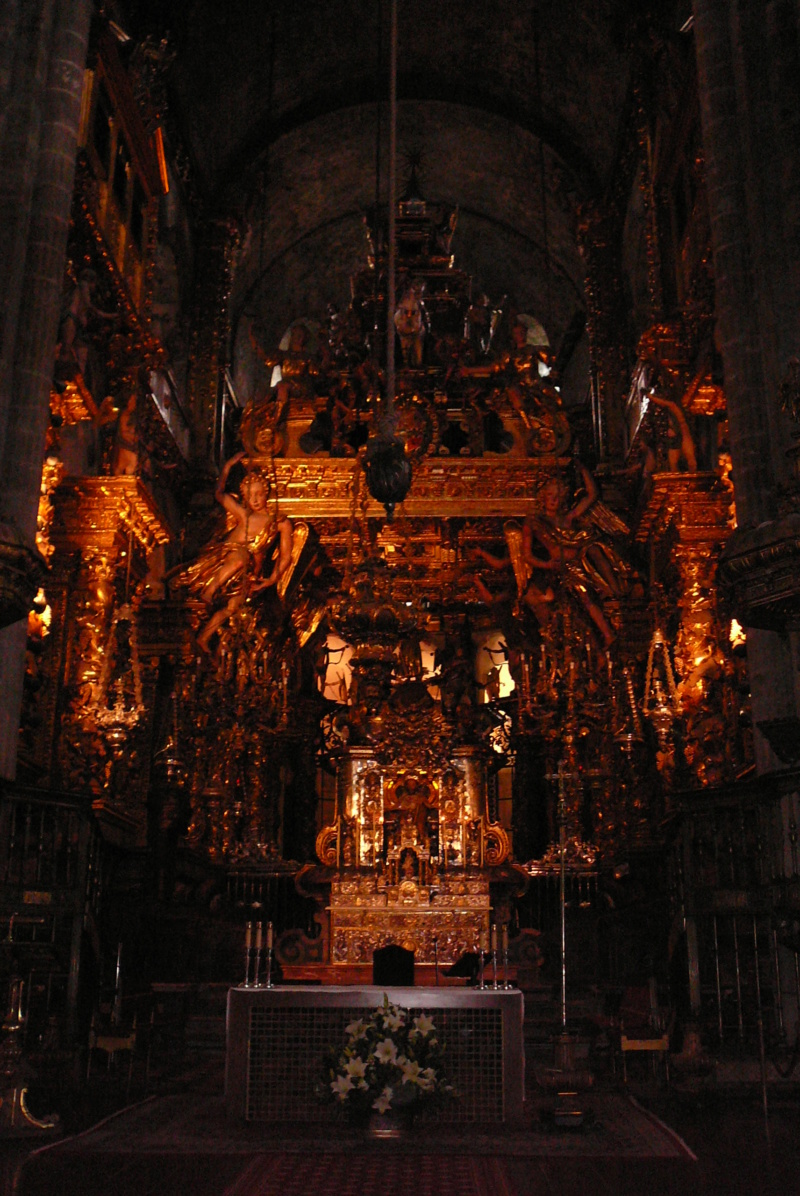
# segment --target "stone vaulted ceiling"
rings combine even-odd
[[[422,189],[429,198],[459,204],[461,218],[453,246],[458,262],[495,301],[507,293],[522,308],[540,316],[555,344],[583,304],[583,270],[575,239],[575,202],[602,193],[612,166],[630,67],[620,34],[631,14],[631,0],[539,0],[538,4],[496,0],[404,0],[399,12],[399,151],[422,151]],[[374,198],[378,99],[383,102],[382,161],[384,196],[386,167],[386,27],[389,0],[340,0],[335,5],[314,0],[194,0],[141,0],[130,5],[133,16],[169,29],[177,56],[170,75],[173,108],[189,146],[202,187],[214,206],[231,205],[246,213],[246,232],[233,299],[234,326],[257,317],[269,338],[278,338],[293,317],[323,317],[327,302],[347,303],[349,276],[364,264],[365,240],[361,213]],[[575,401],[585,395],[586,343],[575,354],[572,370],[581,377],[564,380]],[[540,141],[544,148],[546,214],[543,210]],[[382,60],[378,69],[380,12],[384,23]]]

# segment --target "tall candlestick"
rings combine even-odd
[[[509,982],[508,955],[508,927],[505,923],[502,928],[502,933],[501,937],[502,943],[504,988],[508,990],[511,986]]]
[[[273,931],[273,924],[270,920],[267,925],[266,940],[266,988],[273,988],[271,973],[272,967]]]
[[[253,951],[254,965],[253,986],[257,988],[260,987],[259,978],[261,959],[262,937],[262,924],[257,922],[255,928],[254,950]]]
[[[482,990],[485,990],[484,969],[484,960],[486,948],[488,940],[488,936],[485,931],[481,931],[479,937],[479,983],[478,987]]]
[[[252,921],[246,922],[245,939],[245,968],[244,987],[250,987],[250,969],[252,950]]]

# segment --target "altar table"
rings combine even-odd
[[[446,1073],[458,1092],[458,1099],[435,1113],[437,1121],[521,1124],[524,1098],[523,994],[516,990],[466,988],[346,986],[284,986],[272,988],[233,988],[228,992],[225,1094],[228,1117],[256,1121],[320,1121],[335,1115],[331,1106],[321,1104],[314,1091],[322,1073],[322,1060],[328,1048],[345,1040],[345,1026],[356,1017],[371,1013],[387,996],[390,1002],[410,1011],[431,1013],[446,1051]]]

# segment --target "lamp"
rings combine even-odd
[[[133,545],[133,531],[129,535],[124,603],[115,606],[103,654],[103,665],[99,680],[94,712],[97,725],[106,732],[106,740],[115,755],[120,755],[130,732],[137,724],[145,712],[145,705],[143,700],[137,626],[134,609],[129,598],[131,561]],[[110,694],[116,695],[111,705]]]
[[[661,631],[657,626],[653,633],[648,653],[642,709],[643,714],[648,718],[655,732],[661,753],[667,753],[669,748],[669,737],[673,723],[679,712],[676,683],[667,644]]]
[[[98,688],[95,716],[98,725],[106,731],[106,739],[115,754],[121,751],[131,730],[135,727],[145,712],[142,689],[137,627],[133,609],[130,603],[126,602],[114,610],[104,652],[104,662]],[[132,679],[132,690],[126,687],[125,673]],[[115,694],[113,705],[109,703],[109,691]]]

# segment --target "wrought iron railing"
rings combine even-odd
[[[685,1015],[701,1022],[712,1045],[759,1051],[773,1056],[778,1069],[796,1047],[800,986],[800,871],[798,867],[798,824],[800,820],[800,775],[789,771],[724,789],[681,794],[668,828],[671,843],[674,917],[671,945],[677,958],[685,951]]]
[[[86,915],[98,904],[101,881],[100,843],[88,799],[6,784],[0,793],[0,1002],[5,1003],[6,988],[14,975],[21,976],[25,984],[26,1042],[33,1043],[44,1036],[53,1017],[71,1034],[75,1029],[82,934]]]

